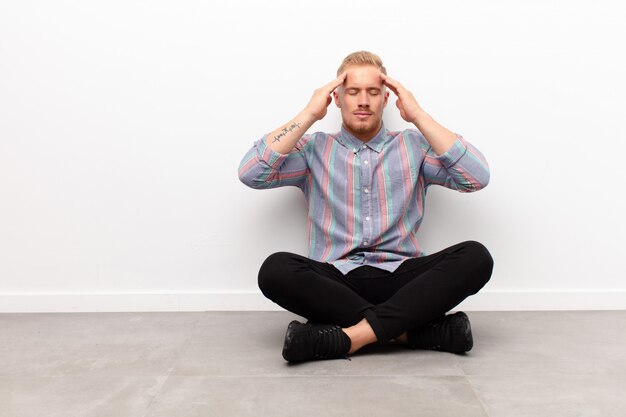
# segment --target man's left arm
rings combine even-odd
[[[408,122],[413,123],[424,136],[437,155],[443,155],[449,150],[457,139],[457,135],[438,123],[428,114],[423,110],[411,92],[406,89],[397,81],[392,79],[381,72],[381,77],[384,84],[390,88],[398,98],[396,104],[403,119]]]
[[[428,144],[430,149],[425,154],[425,163],[424,172],[427,182],[441,185],[464,192],[476,191],[485,187],[489,181],[489,166],[483,155],[472,145],[460,136],[441,125],[422,109],[411,92],[404,88],[400,83],[381,73],[381,78],[384,84],[390,88],[398,98],[396,104],[403,119],[415,125]]]

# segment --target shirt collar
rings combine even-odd
[[[342,144],[352,150],[356,153],[365,146],[369,147],[369,148],[378,153],[380,153],[384,145],[388,138],[387,130],[383,123],[380,130],[378,132],[375,137],[364,143],[363,141],[357,138],[347,131],[342,123],[341,132],[339,136],[339,139]]]

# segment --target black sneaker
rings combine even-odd
[[[288,325],[286,333],[282,354],[285,360],[292,362],[298,362],[311,360],[324,359],[347,358],[347,354],[351,347],[351,340],[339,325],[315,324],[303,324],[295,320]]]
[[[434,350],[455,353],[463,353],[471,350],[473,346],[473,340],[469,318],[464,312],[459,312],[433,320],[426,324],[411,330],[407,331],[407,343],[410,348],[415,349],[421,349]]]

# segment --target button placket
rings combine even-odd
[[[362,205],[361,203],[362,211],[361,215],[362,223],[362,245],[367,246],[371,243],[372,231],[371,212],[372,208],[371,185],[372,178],[369,160],[369,151],[364,144],[358,156],[363,160],[360,171],[362,188],[361,199]]]

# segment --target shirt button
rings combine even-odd
[[[365,160],[364,163],[366,166],[368,164],[368,160]]]
[[[365,221],[369,221],[370,219],[370,218],[368,215],[365,219],[367,220]]]
[[[367,188],[365,188],[364,191],[365,193],[369,193],[369,189]]]
[[[353,152],[356,153],[357,152],[357,148],[353,148]]]
[[[364,245],[368,245],[369,242],[368,241],[364,241],[363,243]]]

